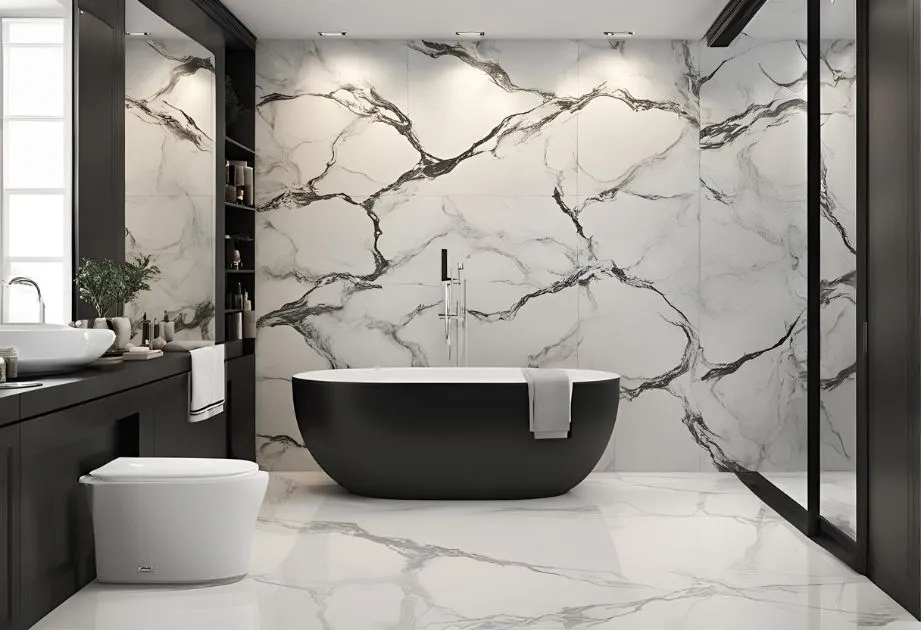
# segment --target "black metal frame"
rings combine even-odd
[[[869,526],[868,499],[868,420],[867,309],[868,149],[868,0],[857,0],[857,292],[858,314],[857,405],[857,511],[856,540],[852,539],[820,514],[821,487],[821,306],[821,194],[822,168],[821,145],[821,0],[807,0],[808,37],[807,48],[807,249],[807,331],[808,341],[807,380],[808,498],[806,508],[790,497],[757,471],[737,473],[738,478],[756,495],[798,529],[856,571],[865,574],[868,569],[867,537]]]
[[[767,0],[730,0],[707,31],[705,39],[709,47],[728,47],[744,29],[765,3]]]

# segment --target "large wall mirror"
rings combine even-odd
[[[184,34],[136,0],[125,1],[125,203],[126,259],[130,261],[149,256],[160,272],[151,283],[151,288],[124,309],[132,321],[167,317],[175,323],[176,339],[214,339],[215,305],[215,148],[216,108],[214,57],[206,48]]]
[[[2,322],[38,322],[42,315],[34,288],[24,285],[6,286],[6,281],[17,276],[28,277],[39,286],[46,304],[45,317],[47,322],[64,323],[71,317],[72,240],[71,235],[72,180],[72,17],[70,0],[0,0],[0,55],[2,59],[0,111],[2,147],[0,154],[0,277],[3,281],[2,301]]]

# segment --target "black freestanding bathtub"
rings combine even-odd
[[[568,370],[573,384],[570,433],[567,439],[536,440],[529,429],[528,387],[520,368],[394,368],[329,370],[304,373],[293,376],[293,397],[298,424],[306,445],[314,459],[331,478],[351,492],[372,497],[402,499],[522,499],[554,496],[566,493],[585,479],[602,456],[612,434],[619,402],[619,375],[588,370]]]

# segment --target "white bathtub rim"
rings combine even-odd
[[[332,369],[303,372],[293,375],[294,380],[337,383],[381,383],[398,384],[449,383],[453,384],[474,383],[526,383],[521,368],[472,367],[465,368],[447,367],[434,367],[432,368],[370,368]],[[603,371],[579,369],[563,369],[574,383],[598,382],[616,380],[620,378],[618,374]]]

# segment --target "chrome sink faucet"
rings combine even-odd
[[[27,277],[14,277],[7,282],[8,286],[20,285],[29,286],[35,289],[40,307],[40,323],[44,324],[46,316],[46,306],[38,283]]]
[[[444,312],[439,314],[439,318],[444,319],[445,337],[449,363],[453,360],[456,367],[467,367],[467,303],[466,280],[463,276],[464,266],[461,262],[457,264],[455,277],[450,277],[448,270],[448,258],[446,249],[441,249],[442,284],[444,291]]]

